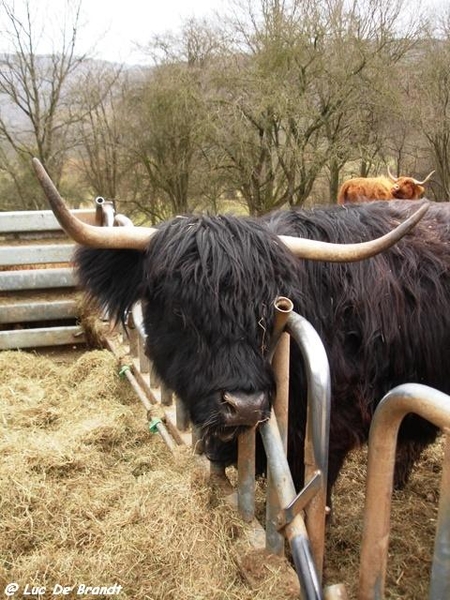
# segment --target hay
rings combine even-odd
[[[9,582],[47,587],[47,597],[55,585],[122,586],[122,591],[113,597],[123,599],[157,600],[174,598],[232,600],[275,600],[292,597],[293,586],[286,578],[282,562],[264,559],[250,552],[244,538],[244,526],[230,507],[208,487],[204,474],[187,449],[180,449],[173,458],[158,436],[148,434],[144,412],[127,382],[118,377],[116,359],[107,351],[94,350],[78,356],[74,363],[23,352],[0,352],[0,540],[0,590]],[[386,598],[392,600],[422,600],[427,594],[436,520],[442,456],[440,442],[429,448],[406,489],[394,495]],[[337,484],[334,496],[334,520],[327,533],[325,584],[345,582],[350,598],[356,597],[365,477],[366,451],[352,454]],[[76,595],[76,587],[67,598],[106,598],[112,596],[95,594]],[[246,580],[242,577],[239,565],[246,567]]]
[[[414,471],[408,484],[404,490],[394,492],[392,501],[391,526],[385,600],[422,600],[428,596],[438,505],[443,455],[443,440],[441,439],[425,450],[421,461]],[[356,598],[362,530],[367,457],[367,451],[365,448],[353,453],[348,460],[335,488],[333,503],[333,522],[327,533],[325,577],[329,583],[345,582],[350,598]]]
[[[107,351],[96,350],[85,353],[72,364],[20,351],[0,353],[0,452],[2,459],[0,465],[0,589],[10,582],[18,582],[22,594],[25,585],[44,587],[48,598],[56,584],[73,588],[65,598],[109,598],[155,600],[174,598],[232,600],[275,600],[288,597],[280,579],[283,569],[271,563],[261,571],[256,589],[251,589],[242,578],[238,566],[248,548],[244,541],[244,526],[231,508],[219,498],[214,498],[190,452],[183,448],[173,457],[159,438],[147,432],[144,412],[127,382],[118,378],[115,358]],[[122,586],[120,593],[111,596],[97,588],[88,594],[77,595],[79,584],[94,586]]]

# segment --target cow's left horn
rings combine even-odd
[[[92,226],[82,222],[72,215],[43,166],[37,158],[33,158],[33,167],[54,213],[60,224],[69,236],[77,242],[83,245],[99,248],[113,248],[144,250],[157,230],[153,228],[145,227],[102,227]]]
[[[385,250],[397,242],[412,229],[421,219],[429,208],[429,203],[423,203],[421,207],[406,220],[390,232],[383,236],[367,242],[348,244],[337,244],[287,236],[280,235],[279,238],[296,256],[307,259],[328,261],[333,262],[349,262],[361,260],[369,258]]]
[[[388,167],[387,165],[387,170],[389,178],[394,182],[397,182],[399,178],[399,177],[394,177],[390,171],[389,165]]]
[[[435,172],[435,170],[432,170],[425,178],[425,179],[421,181],[414,179],[413,180],[416,185],[422,185],[426,183],[431,177]]]

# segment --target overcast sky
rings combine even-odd
[[[154,33],[164,33],[169,30],[179,31],[182,23],[192,17],[212,17],[215,10],[224,6],[224,0],[82,0],[82,9],[77,47],[78,53],[84,53],[95,47],[95,57],[120,62],[142,62],[142,54],[136,50],[136,44],[146,45]],[[51,52],[51,33],[53,25],[60,28],[66,9],[66,3],[72,6],[77,4],[76,0],[28,0],[31,6],[33,22],[44,22],[44,31],[37,52],[42,53]],[[11,29],[11,24],[5,16],[4,9],[0,8],[0,52],[12,50],[8,45],[6,31]],[[26,0],[5,0],[11,5],[15,4],[15,14],[23,20],[23,14],[20,10]]]
[[[224,4],[224,0],[83,0],[83,7],[84,23],[80,36],[80,46],[83,50],[99,36],[104,38],[97,41],[97,55],[108,60],[131,61],[139,56],[135,49],[135,42],[146,45],[153,33],[161,33],[168,30],[178,30],[183,21],[191,17],[210,17],[214,11]],[[51,0],[56,4],[62,0]]]
[[[136,45],[146,45],[154,33],[164,33],[169,30],[179,31],[181,24],[190,17],[212,17],[215,11],[221,11],[233,4],[233,0],[82,0],[82,15],[78,37],[77,49],[79,53],[90,52],[95,47],[95,57],[118,62],[139,63],[145,62],[142,52],[137,52]],[[72,7],[77,0],[28,0],[35,17],[45,22],[44,29],[50,39],[51,26],[55,24],[60,26],[67,2]],[[0,51],[9,51],[6,44],[4,12],[0,8]],[[415,0],[422,9],[426,6],[436,8],[448,5],[449,0]],[[26,0],[5,0],[16,7],[16,11]],[[44,53],[53,51],[47,44],[47,48],[40,46],[37,52]]]

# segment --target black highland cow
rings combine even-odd
[[[324,342],[331,368],[332,398],[329,468],[329,484],[333,486],[347,453],[367,440],[372,413],[384,394],[398,384],[418,381],[450,394],[450,203],[432,204],[420,223],[396,245],[370,259],[351,263],[310,260],[295,257],[278,236],[291,236],[344,244],[381,236],[412,214],[421,203],[385,201],[357,205],[277,212],[260,219],[217,216],[179,217],[161,225],[143,250],[80,248],[75,256],[81,285],[116,317],[121,318],[137,299],[142,301],[145,329],[148,335],[147,351],[161,377],[188,407],[193,422],[202,426],[209,458],[227,463],[235,459],[236,433],[242,427],[255,425],[267,417],[275,389],[273,374],[267,357],[274,317],[274,300],[281,295],[291,298],[295,311],[310,320]],[[290,401],[288,458],[297,487],[303,480],[303,448],[306,413],[304,388],[305,384],[299,352],[293,344],[291,355]],[[396,478],[397,486],[403,486],[422,449],[436,438],[437,428],[412,414],[405,419],[400,429]],[[59,219],[72,235],[78,235],[64,215]],[[110,244],[88,239],[89,244]]]

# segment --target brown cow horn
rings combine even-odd
[[[399,177],[394,177],[390,171],[389,165],[388,167],[387,165],[387,170],[389,178],[393,181],[396,182],[398,181]]]
[[[413,180],[416,185],[422,185],[426,183],[431,177],[435,172],[435,170],[432,170],[425,178],[425,179],[421,181],[414,179]]]
[[[430,206],[429,203],[423,203],[419,209],[415,212],[406,220],[391,231],[383,236],[367,242],[348,244],[339,244],[329,243],[306,239],[280,235],[279,238],[295,255],[306,259],[327,261],[332,262],[351,262],[366,259],[378,254],[392,246],[411,230],[422,218]]]
[[[64,230],[76,241],[80,244],[99,248],[144,250],[157,230],[153,228],[141,227],[101,227],[91,226],[81,222],[70,212],[53,183],[38,159],[34,158],[32,163],[54,213]],[[430,206],[426,203],[410,217],[389,233],[372,241],[353,244],[337,244],[287,236],[279,236],[280,240],[297,256],[313,260],[320,260],[336,262],[349,262],[368,258],[383,251],[395,243],[415,226]]]
[[[86,224],[75,218],[65,204],[58,191],[42,165],[37,158],[33,158],[34,169],[53,211],[61,226],[72,239],[83,245],[99,248],[116,248],[144,250],[157,230],[153,228],[143,227],[99,227]]]

